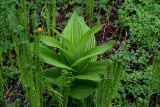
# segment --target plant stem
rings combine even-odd
[[[87,107],[87,106],[84,99],[82,99],[81,101],[80,99],[81,107]]]

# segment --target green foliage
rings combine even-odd
[[[95,56],[104,52],[110,49],[111,49],[114,44],[114,41],[111,41],[100,46],[95,46],[95,40],[94,33],[95,33],[102,27],[101,25],[97,25],[91,29],[85,24],[84,20],[75,13],[74,12],[63,32],[61,36],[60,37],[60,42],[55,39],[47,36],[40,36],[40,38],[41,42],[48,46],[53,47],[59,48],[59,54],[55,53],[50,49],[45,46],[40,46],[40,52],[39,57],[45,62],[55,66],[54,71],[49,70],[49,72],[44,72],[44,73],[52,84],[56,84],[60,87],[64,86],[64,89],[69,88],[68,95],[72,97],[73,98],[79,99],[83,99],[87,97],[93,93],[97,86],[97,81],[100,81],[99,73],[103,73],[104,69],[105,71],[106,61],[96,61]],[[65,79],[65,82],[62,77],[63,77],[64,71],[71,76],[64,77],[66,78],[64,79],[69,78],[68,83]],[[66,82],[65,87],[62,83]]]
[[[87,107],[105,107],[109,106],[122,107],[147,107],[149,102],[153,100],[151,96],[155,93],[160,95],[160,90],[159,57],[159,52],[155,53],[159,50],[160,28],[160,4],[159,0],[1,0],[0,5],[0,77],[0,107],[17,107],[24,102],[26,107],[70,107],[74,106]],[[114,24],[117,24],[114,16],[117,16],[117,9],[120,8],[118,12],[118,24],[115,28],[119,27],[115,35],[120,35],[124,41],[118,45],[122,48],[111,58],[114,61],[107,60],[103,61],[99,60],[97,61],[99,55],[111,49],[115,42],[111,41],[98,46],[96,46],[95,34],[100,34],[104,31],[103,35],[113,33],[111,29],[115,29]],[[37,32],[37,28],[40,22],[42,24],[43,32]],[[104,26],[94,23],[106,23],[104,30],[97,33]],[[84,16],[84,19],[75,13],[71,13],[75,11],[79,14]],[[18,85],[18,90],[16,85],[11,91],[10,88],[14,84]],[[123,75],[122,65],[125,71]],[[68,17],[70,19],[67,24]],[[66,26],[63,31],[61,29]],[[107,23],[112,23],[111,26]],[[124,33],[126,30],[126,36]]]
[[[111,10],[111,6],[108,4],[112,4],[111,3],[115,1],[113,0],[114,1],[109,0],[102,0],[98,1],[97,7],[98,5],[100,10],[101,8],[103,11],[110,12]]]
[[[86,13],[88,17],[89,24],[90,26],[93,19],[93,14],[95,2],[95,0],[86,0],[86,10],[85,8],[86,12]]]
[[[2,66],[3,68],[2,61],[2,54],[0,52],[0,88],[1,86],[0,91],[0,105],[3,106],[4,100],[4,82],[2,74]]]
[[[148,95],[150,94],[149,89],[149,87],[152,69],[152,59],[157,49],[157,43],[159,40],[159,36],[160,34],[158,29],[159,29],[159,11],[159,2],[155,0],[128,0],[124,0],[121,7],[118,12],[119,16],[119,23],[121,27],[130,31],[129,35],[130,35],[129,39],[127,41],[126,40],[123,48],[119,54],[121,56],[125,63],[124,62],[125,68],[125,77],[122,82],[122,87],[119,91],[120,94],[118,95],[116,101],[118,106],[119,105],[130,107],[130,105],[126,103],[134,104],[139,107],[148,105]]]
[[[23,0],[19,2],[16,4],[21,6],[17,7],[13,4],[11,5],[10,10],[9,12],[8,10],[8,14],[7,18],[8,22],[7,22],[10,32],[8,35],[9,35],[11,39],[6,39],[8,40],[12,40],[12,43],[14,47],[15,51],[14,55],[17,57],[13,60],[17,60],[16,61],[14,66],[16,67],[18,66],[18,68],[17,68],[20,76],[17,77],[20,77],[20,82],[22,82],[23,88],[25,91],[25,98],[28,103],[27,105],[31,106],[32,107],[40,107],[41,105],[41,100],[40,96],[42,93],[41,94],[40,89],[42,87],[40,84],[41,80],[39,79],[39,75],[36,74],[37,70],[40,71],[39,66],[36,65],[39,65],[39,61],[36,60],[31,54],[29,47],[29,34],[28,30],[29,24],[29,18],[27,4],[25,0]],[[18,28],[14,27],[17,26],[18,26]],[[34,69],[35,67],[36,69],[36,70]],[[7,9],[9,9],[8,7]],[[34,58],[34,62],[33,60]]]
[[[0,24],[1,24],[0,29],[0,36],[1,34],[0,39],[0,106],[4,106],[6,105],[6,101],[5,94],[6,86],[4,85],[9,85],[6,82],[7,78],[8,80],[8,75],[6,79],[6,77],[4,77],[5,72],[4,71],[5,66],[4,68],[4,66],[13,65],[14,61],[13,63],[11,52],[10,52],[13,48],[13,46],[10,39],[12,38],[9,36],[10,32],[9,28],[8,30],[8,26],[7,17],[8,9],[7,5],[10,5],[12,2],[8,0],[4,1],[1,1],[0,4],[0,8],[2,11],[0,13],[0,21],[1,19]]]
[[[20,104],[19,100],[17,100],[11,103],[6,104],[6,107],[19,107],[20,105]]]
[[[45,4],[44,9],[45,9],[43,13],[43,10],[42,12],[44,15],[45,23],[46,21],[47,34],[52,36],[53,34],[54,36],[54,32],[56,28],[56,15],[57,17],[56,5],[57,1],[55,0],[45,0]]]
[[[157,92],[160,96],[160,70],[159,72],[160,68],[160,61],[159,56],[159,52],[158,50],[157,55],[155,58],[153,65],[153,69],[151,79],[150,86],[151,92]]]
[[[149,87],[149,83],[151,74],[150,72],[152,71],[149,63],[151,59],[149,59],[150,57],[150,52],[149,52],[143,47],[141,47],[145,45],[140,45],[140,43],[138,40],[135,44],[132,40],[128,40],[123,47],[118,53],[118,54],[112,56],[113,59],[117,58],[117,56],[122,63],[126,72],[124,72],[124,75],[122,79],[122,83],[121,88],[117,91],[119,92],[113,102],[114,102],[115,106],[122,105],[120,106],[125,106],[127,104],[133,104],[137,106],[141,106],[145,105],[147,106],[148,101]],[[140,103],[139,100],[139,99],[141,99]],[[138,45],[135,45],[136,44]]]
[[[104,73],[101,77],[102,79],[100,84],[96,91],[95,98],[95,103],[96,107],[109,107],[111,106],[111,102],[113,98],[114,98],[116,94],[120,84],[120,80],[121,80],[123,76],[123,72],[122,65],[121,66],[120,62],[118,62],[108,61],[108,63],[106,69]]]
[[[139,39],[145,43],[150,47],[154,45],[156,41],[160,38],[160,34],[159,30],[160,22],[159,16],[160,12],[159,13],[160,5],[157,0],[131,0],[125,0],[123,4],[122,5],[121,9],[119,11],[119,16],[120,24],[126,27],[129,27],[130,33],[131,31],[131,36],[136,37],[137,41]]]

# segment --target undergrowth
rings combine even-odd
[[[160,88],[159,55],[160,25],[160,2],[157,0],[1,0],[0,5],[0,78],[0,106],[5,107],[80,107],[156,107],[160,105]],[[116,40],[116,43],[112,41],[109,40]]]

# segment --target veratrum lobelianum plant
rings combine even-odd
[[[86,98],[94,92],[97,87],[97,86],[101,79],[99,75],[99,74],[104,72],[106,67],[106,62],[108,61],[97,61],[97,60],[96,56],[105,52],[111,49],[115,43],[115,41],[110,41],[99,46],[96,46],[94,34],[102,28],[102,25],[98,24],[92,28],[90,29],[85,23],[84,18],[80,17],[74,12],[71,17],[61,35],[60,33],[60,39],[59,41],[53,37],[40,35],[40,40],[42,43],[40,46],[39,57],[46,63],[54,66],[54,67],[44,70],[44,74],[45,74],[47,80],[52,84],[54,84],[60,87],[63,85],[60,81],[62,76],[66,71],[68,73],[71,79],[69,87],[68,95],[73,98],[78,99],[82,99]],[[52,47],[60,49],[58,53],[54,52]]]

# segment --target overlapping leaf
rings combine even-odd
[[[96,81],[100,81],[101,80],[100,75],[101,74],[105,71],[107,62],[105,61],[94,61],[96,62],[91,62],[88,66],[86,70],[80,74],[75,76],[75,78],[80,79],[89,80]]]
[[[74,86],[72,87],[71,85],[71,89],[69,95],[74,98],[78,99],[82,99],[86,98],[94,92],[96,87],[97,87],[97,83],[92,81],[84,80],[77,80],[73,82]]]
[[[39,55],[44,61],[45,62],[52,65],[62,68],[63,68],[70,70],[74,70],[68,66],[63,64],[63,62],[61,62],[59,58],[60,58],[60,56],[49,49],[47,47],[41,46],[40,49],[40,54]]]
[[[89,58],[96,56],[105,52],[109,50],[109,49],[113,49],[112,48],[115,43],[115,41],[110,41],[102,45],[98,46],[95,47],[89,50],[84,54],[85,56],[77,60],[72,66],[72,67],[76,65]]]
[[[98,81],[102,80],[101,79],[99,75],[105,71],[106,65],[106,61],[96,61],[97,59],[96,60],[97,55],[101,54],[111,49],[115,43],[115,41],[110,41],[102,45],[98,46],[95,45],[95,38],[94,34],[102,28],[102,25],[97,25],[90,29],[85,23],[85,22],[82,17],[80,17],[74,12],[72,16],[68,22],[67,25],[61,35],[58,31],[56,31],[59,36],[60,34],[60,41],[57,40],[51,37],[45,36],[40,36],[40,41],[46,45],[51,47],[55,47],[59,49],[59,53],[56,53],[46,47],[41,46],[40,49],[40,54],[39,56],[47,63],[55,66],[56,68],[52,70],[53,69],[49,69],[49,70],[45,72],[45,76],[50,80],[52,81],[59,86],[58,83],[58,79],[61,75],[61,71],[63,69],[67,69],[73,76],[71,77],[75,80],[73,80],[71,85],[69,95],[74,98],[79,99],[83,99],[87,97],[93,93],[97,86]],[[76,72],[70,72],[72,71],[78,71]]]

